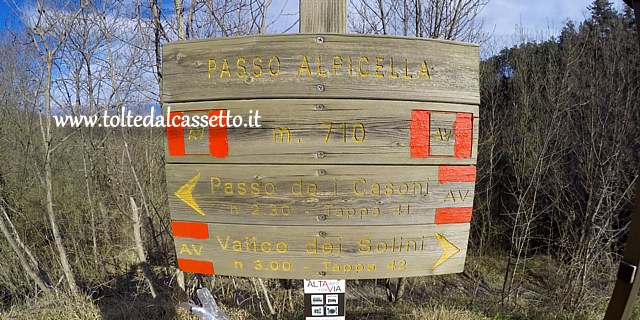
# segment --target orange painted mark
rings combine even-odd
[[[410,125],[410,152],[412,158],[427,158],[430,154],[430,142],[429,138],[430,126],[430,115],[429,111],[421,110],[412,110],[412,115]]]
[[[438,224],[465,223],[471,222],[472,212],[472,207],[461,207],[459,208],[440,208],[436,209],[435,219],[435,223]]]
[[[168,146],[169,156],[185,156],[184,127],[181,125],[183,113],[181,112],[170,112],[169,119],[171,126],[167,126],[166,131]],[[179,125],[177,126],[172,126],[173,122]]]
[[[226,158],[228,155],[228,137],[226,124],[226,120],[224,121],[217,121],[209,126],[209,149],[211,155],[217,158]],[[215,117],[219,119],[226,116],[228,110],[211,110],[208,115],[209,119]],[[221,122],[224,125],[220,125]]]
[[[455,139],[454,150],[454,154],[455,158],[470,158],[471,156],[473,137],[473,115],[468,113],[456,113],[456,120],[454,124],[454,135]]]
[[[438,179],[440,183],[459,182],[475,182],[476,174],[476,166],[439,166]]]
[[[188,272],[214,275],[214,267],[212,262],[187,259],[178,259],[178,268],[184,272]]]
[[[201,239],[209,239],[208,225],[204,223],[190,222],[172,221],[171,224],[172,230],[172,234],[176,237],[186,238]]]

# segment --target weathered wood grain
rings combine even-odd
[[[348,227],[344,226],[324,227],[294,227],[208,224],[208,239],[195,239],[174,237],[178,259],[184,259],[213,262],[214,274],[253,277],[307,279],[362,279],[408,277],[463,272],[469,232],[469,224],[393,226]],[[448,248],[449,258],[441,264],[435,265],[445,251],[436,233],[456,248]]]
[[[188,272],[225,275],[277,278],[324,278],[361,279],[417,276],[461,272],[464,268],[474,191],[475,167],[461,166],[476,163],[478,138],[479,60],[478,45],[413,38],[331,34],[346,32],[346,4],[345,0],[301,1],[300,31],[310,34],[237,37],[166,44],[163,49],[163,104],[180,116],[206,115],[212,110],[220,110],[247,117],[259,109],[262,127],[217,129],[207,127],[173,131],[168,140],[166,173],[170,209],[179,267]]]
[[[317,34],[292,34],[288,35],[268,35],[237,37],[169,43],[163,46],[163,70],[162,99],[163,103],[172,102],[266,98],[336,98],[402,100],[479,104],[479,46],[470,44],[437,40],[399,37],[359,35]]]
[[[299,25],[300,33],[347,33],[347,7],[346,0],[306,0],[300,2],[300,18]]]
[[[475,167],[455,167],[453,182],[450,174],[444,176],[439,166],[424,166],[400,167],[396,166],[280,165],[184,165],[166,164],[166,175],[171,216],[173,220],[236,224],[320,226],[352,225],[356,226],[426,224],[433,224],[438,208],[471,208],[473,204],[475,176]],[[175,193],[195,177],[197,181],[190,194],[202,212],[198,212]]]
[[[261,128],[228,128],[228,155],[222,159],[212,156],[209,151],[208,128],[200,129],[196,128],[184,130],[185,156],[172,156],[167,149],[166,163],[251,163],[260,164],[275,163],[344,164],[476,164],[478,129],[476,121],[472,129],[471,157],[459,158],[454,157],[455,132],[454,125],[457,113],[470,113],[477,119],[479,107],[471,105],[400,101],[324,99],[269,99],[265,100],[247,100],[165,104],[165,111],[180,112],[187,116],[206,115],[209,110],[229,110],[231,115],[241,115],[246,121],[259,110]],[[412,110],[424,110],[432,112],[430,127],[431,156],[424,158],[413,158],[410,150]]]

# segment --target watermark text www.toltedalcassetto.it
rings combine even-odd
[[[224,127],[235,128],[239,127],[256,128],[261,128],[259,110],[249,110],[249,116],[245,117],[241,115],[233,115],[230,110],[212,110],[205,113],[207,114],[195,114],[191,115],[180,113],[180,116],[175,116],[177,113],[172,113],[170,107],[166,108],[166,116],[162,114],[155,114],[155,107],[151,108],[149,114],[143,115],[135,114],[123,107],[118,115],[111,115],[105,110],[102,114],[90,115],[53,115],[54,122],[57,127],[68,127],[72,128],[87,127],[102,127],[106,128],[125,127],[123,128],[186,127],[196,128],[205,127]]]

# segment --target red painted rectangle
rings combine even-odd
[[[429,111],[423,110],[412,110],[412,114],[410,126],[410,150],[412,158],[427,158],[430,154],[430,115]]]
[[[226,158],[228,155],[228,136],[227,132],[226,121],[220,120],[227,115],[227,110],[211,110],[208,115],[209,119],[209,147],[211,155],[217,158]],[[219,121],[212,121],[210,120],[215,117]]]
[[[440,208],[436,209],[435,219],[435,223],[438,224],[465,223],[471,222],[472,212],[472,207],[462,207],[460,208]]]
[[[166,128],[166,133],[168,145],[168,151],[170,156],[185,156],[184,128],[181,124],[182,122],[183,112],[170,112],[169,117],[169,124]],[[176,126],[172,126],[175,122]]]
[[[476,174],[476,166],[439,166],[438,177],[440,183],[459,182],[475,182]]]
[[[178,268],[184,272],[188,272],[214,275],[214,267],[212,262],[186,259],[178,259]]]
[[[454,150],[454,154],[455,158],[470,158],[472,153],[473,133],[473,115],[468,113],[456,113],[456,120],[454,124],[454,135],[455,139]]]
[[[208,239],[209,237],[208,225],[205,223],[192,222],[172,221],[171,224],[172,229],[172,233],[174,237],[188,238],[199,239]]]

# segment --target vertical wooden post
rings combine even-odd
[[[300,33],[347,33],[347,4],[346,0],[300,0]]]
[[[299,13],[300,22],[299,23],[299,33],[347,33],[347,16],[346,12],[347,0],[300,0]],[[310,311],[309,306],[305,305],[305,314]],[[343,315],[347,310],[342,310]],[[342,315],[341,319],[345,319]]]
[[[636,181],[637,188],[634,207],[631,218],[629,235],[623,253],[623,257],[618,271],[616,283],[604,319],[607,320],[630,319],[640,287],[640,280],[636,279],[638,267],[640,264],[640,251],[637,246],[640,246],[640,181]],[[638,42],[640,45],[640,0],[625,0],[625,3],[634,9],[637,30]]]

